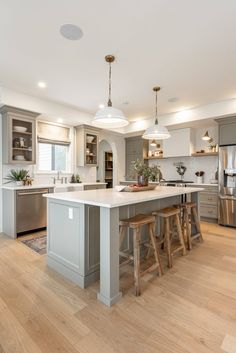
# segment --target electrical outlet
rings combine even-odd
[[[69,219],[73,219],[73,208],[69,208],[68,211],[68,215]]]

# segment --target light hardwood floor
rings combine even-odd
[[[97,284],[86,290],[82,290],[47,268],[45,264],[45,257],[33,252],[24,245],[1,235],[0,240],[0,353],[136,353],[216,353],[221,352],[236,353],[236,229],[225,228],[212,224],[202,223],[204,243],[195,245],[190,253],[185,257],[177,257],[171,270],[164,268],[165,274],[160,278],[148,274],[142,282],[143,294],[139,297],[133,297],[133,285],[132,268],[121,274],[121,286],[125,296],[118,304],[111,308],[107,308],[96,300]]]

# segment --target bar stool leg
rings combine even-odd
[[[171,268],[172,268],[173,264],[171,250],[170,232],[170,227],[169,218],[168,218],[164,220],[165,224],[165,236],[167,252],[168,267]]]
[[[120,246],[120,248],[122,244],[124,239],[125,233],[125,227],[121,226],[120,227],[119,240]]]
[[[175,218],[176,223],[179,239],[179,240],[183,249],[183,255],[186,255],[186,249],[184,241],[183,233],[182,233],[180,221],[178,213],[177,215],[176,213]]]
[[[140,295],[140,228],[136,228],[138,229],[134,229],[134,270],[135,288],[135,295],[138,296]]]
[[[199,238],[200,242],[203,242],[202,232],[201,231],[200,222],[198,217],[197,212],[195,207],[193,207],[192,211],[195,224],[196,225],[197,233],[199,233]]]
[[[157,263],[159,276],[162,276],[163,272],[160,256],[159,251],[155,238],[155,234],[154,229],[155,225],[149,224],[149,232],[152,244],[154,250],[154,254],[156,262]]]
[[[186,232],[187,240],[188,250],[191,250],[192,249],[191,236],[190,226],[189,221],[189,217],[188,210],[186,207],[184,210],[184,219]]]

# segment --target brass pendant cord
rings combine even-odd
[[[157,110],[157,91],[154,93],[156,93],[155,104],[155,125],[158,125]]]
[[[111,62],[109,62],[109,96],[108,103],[108,107],[111,107],[112,106],[111,97]]]

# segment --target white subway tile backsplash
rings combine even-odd
[[[183,179],[188,181],[192,181],[196,182],[197,180],[195,174],[196,171],[204,171],[204,175],[203,180],[204,183],[210,183],[210,179],[215,179],[215,173],[218,167],[218,157],[214,156],[207,156],[205,157],[181,157],[171,158],[160,160],[150,160],[149,163],[150,166],[159,165],[164,179],[169,180],[173,180],[180,179],[180,177],[176,170],[174,163],[179,162],[183,162],[187,169],[184,175]]]

